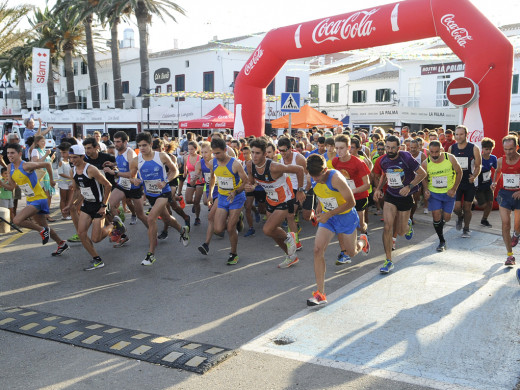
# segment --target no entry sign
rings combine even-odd
[[[470,79],[466,77],[461,77],[454,80],[448,85],[446,93],[447,95],[447,99],[453,104],[457,106],[466,106],[475,100],[478,96],[478,85]]]

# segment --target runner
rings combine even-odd
[[[386,257],[386,261],[380,269],[380,273],[389,273],[394,267],[392,260],[392,236],[394,232],[398,235],[404,235],[406,239],[410,240],[413,235],[412,221],[410,218],[410,213],[413,203],[412,194],[418,190],[417,186],[427,174],[409,152],[400,151],[400,142],[398,137],[392,135],[387,137],[385,144],[386,154],[380,159],[380,164],[383,175],[374,194],[374,199],[384,199],[383,211],[384,225],[383,241]],[[383,185],[388,180],[388,188],[384,196],[382,190]],[[394,228],[394,221],[396,224]]]
[[[425,161],[427,157],[425,153],[421,149],[421,138],[414,139],[410,143],[410,152],[413,158],[417,160],[420,165]],[[413,217],[419,205],[420,200],[422,193],[422,186],[419,186],[419,190],[413,194],[414,204],[412,208],[410,218],[414,221]],[[424,214],[428,214],[428,201],[424,198],[424,211],[423,209]]]
[[[254,209],[256,223],[260,223],[260,214],[258,210],[254,205],[255,200],[258,204],[258,207],[264,206],[266,201],[266,194],[263,188],[258,184],[253,191],[246,191],[245,214],[245,218],[248,224],[249,228],[243,237],[247,237],[254,236],[256,232],[253,225],[253,211]],[[247,172],[247,163],[252,161],[251,153],[251,149],[249,145],[245,145],[242,149],[243,161],[243,166],[245,171]],[[265,215],[265,209],[264,212]]]
[[[70,248],[64,239],[63,241],[52,228],[49,228],[46,217],[49,213],[49,208],[46,194],[40,185],[38,176],[36,170],[42,168],[46,170],[49,176],[49,181],[52,186],[55,186],[52,167],[49,162],[28,162],[22,161],[22,146],[19,144],[7,144],[7,155],[10,162],[7,168],[9,173],[7,184],[0,179],[0,184],[5,190],[13,191],[17,185],[26,196],[27,203],[26,207],[17,213],[13,220],[14,224],[19,226],[38,231],[42,239],[42,244],[45,245],[51,237],[58,245],[57,249],[51,256],[59,256]]]
[[[432,214],[434,228],[439,238],[439,244],[436,250],[441,252],[446,250],[446,242],[443,233],[443,228],[446,222],[450,222],[455,203],[455,198],[456,192],[462,178],[462,170],[456,158],[452,155],[442,151],[442,146],[439,141],[435,140],[430,142],[429,147],[429,157],[422,164],[422,168],[427,172],[427,176],[423,181],[423,191],[425,200],[429,201],[428,207]]]
[[[506,248],[507,253],[506,266],[514,266],[516,263],[512,248],[511,229],[511,211],[520,210],[520,154],[518,151],[518,138],[513,135],[507,135],[502,139],[504,156],[498,159],[498,164],[491,187],[494,192],[500,175],[503,175],[503,188],[500,189],[497,196],[497,201],[499,205],[499,211],[502,223],[502,235]]]
[[[192,210],[196,216],[194,225],[200,225],[200,201],[202,197],[204,189],[204,182],[203,178],[199,178],[195,181],[190,177],[195,170],[195,166],[199,163],[201,157],[199,153],[199,144],[195,141],[188,141],[188,153],[185,157],[184,173],[187,185],[185,193],[185,200],[186,204],[193,204]]]
[[[89,264],[84,270],[89,271],[103,268],[105,264],[94,248],[94,243],[98,243],[108,236],[115,227],[111,224],[105,227],[105,217],[108,201],[111,191],[111,185],[101,171],[84,160],[85,154],[85,150],[83,146],[79,145],[72,145],[69,151],[69,157],[73,168],[74,190],[76,194],[80,193],[83,198],[78,219],[78,226],[77,231],[83,246],[92,258]],[[72,201],[65,207],[66,211],[70,211],[73,202]],[[88,232],[91,225],[92,227],[91,237],[89,239]],[[125,233],[124,229],[120,232]]]
[[[345,135],[337,135],[335,138],[335,147],[339,157],[332,158],[332,164],[333,168],[341,173],[345,177],[346,181],[352,192],[356,201],[355,208],[359,218],[360,224],[360,232],[368,237],[367,233],[368,225],[365,221],[366,208],[368,207],[368,200],[370,184],[369,179],[370,171],[367,165],[357,157],[350,154],[351,141],[349,136]],[[346,264],[351,262],[350,257],[342,249],[336,261],[336,265]]]
[[[218,184],[218,205],[214,219],[215,229],[215,233],[219,234],[227,230],[231,246],[231,250],[227,261],[227,265],[232,265],[237,264],[239,257],[237,252],[238,240],[237,224],[246,199],[244,187],[247,180],[247,176],[240,162],[226,153],[227,146],[223,138],[213,137],[211,142],[211,146],[214,157],[210,175],[210,193],[212,193],[215,185],[215,180]]]
[[[472,216],[471,210],[476,190],[474,183],[475,179],[478,177],[481,170],[481,164],[482,160],[479,148],[474,144],[467,142],[468,129],[462,125],[458,125],[455,130],[455,138],[457,142],[449,147],[448,152],[454,155],[458,161],[463,171],[462,179],[457,191],[454,211],[458,218],[456,225],[456,230],[461,230],[464,222],[462,238],[470,238],[470,231],[469,227]],[[464,203],[462,204],[462,198]]]
[[[140,151],[139,155],[130,162],[131,183],[137,186],[144,182],[144,192],[152,208],[147,217],[149,245],[149,250],[141,263],[144,266],[150,266],[157,260],[154,254],[157,244],[157,220],[159,216],[166,222],[180,232],[180,240],[185,247],[189,244],[189,226],[182,226],[168,212],[166,206],[172,195],[168,182],[177,176],[179,172],[177,168],[167,154],[163,152],[155,152],[152,148],[152,135],[148,132],[138,133],[136,138],[136,142]],[[168,167],[168,175],[166,172],[166,167]]]
[[[303,202],[305,198],[305,192],[303,187],[304,179],[304,170],[301,166],[294,164],[287,165],[276,163],[266,157],[267,142],[261,138],[257,138],[251,142],[252,161],[247,164],[248,176],[248,182],[245,186],[246,191],[250,192],[254,191],[256,186],[255,182],[262,186],[266,192],[268,218],[263,227],[263,231],[265,235],[272,238],[286,254],[284,261],[278,265],[278,268],[288,268],[298,263],[299,259],[296,255],[296,235],[294,232],[286,233],[281,227],[282,222],[287,218],[289,214],[294,212],[294,201],[295,197],[289,174],[295,174],[297,178],[297,187],[296,197],[298,201]],[[288,138],[282,138],[278,141],[280,146],[281,141]]]
[[[481,221],[481,225],[487,227],[493,227],[488,221],[488,217],[492,211],[494,198],[494,193],[491,189],[492,177],[492,168],[497,169],[497,157],[491,154],[495,146],[495,141],[489,138],[485,137],[481,140],[482,152],[482,168],[480,173],[476,182],[477,185],[475,197],[479,207],[483,208],[483,215]]]
[[[317,289],[307,301],[308,307],[327,303],[325,291],[325,274],[326,270],[325,251],[334,235],[338,236],[340,246],[348,256],[353,257],[361,251],[367,255],[370,249],[366,235],[362,234],[357,240],[357,228],[359,224],[359,217],[354,208],[356,203],[352,191],[341,173],[335,170],[327,170],[325,157],[318,154],[313,154],[307,160],[307,169],[314,181],[313,186],[314,192],[319,200],[319,206],[321,210],[316,217],[319,223],[316,235],[314,249],[314,267]]]

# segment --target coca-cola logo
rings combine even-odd
[[[263,53],[261,46],[259,46],[255,51],[252,56],[248,63],[246,65],[244,71],[245,75],[249,75],[251,71],[255,66],[258,62],[261,57],[262,57]]]
[[[454,20],[455,14],[445,14],[441,19],[441,24],[445,26],[448,31],[451,35],[461,47],[465,47],[468,40],[473,40],[468,31],[464,28],[459,27],[457,23]]]
[[[345,19],[335,20],[331,20],[331,18],[327,18],[318,23],[314,29],[312,35],[312,39],[317,45],[329,40],[334,41],[342,39],[345,40],[349,38],[353,39],[357,37],[365,37],[370,35],[376,28],[372,26],[372,20],[369,18],[380,9],[373,9],[369,11],[360,11],[356,12]]]
[[[484,137],[484,133],[483,129],[479,129],[469,132],[468,141],[474,143],[481,142]]]

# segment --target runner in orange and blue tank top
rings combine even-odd
[[[325,157],[314,153],[307,158],[307,169],[313,180],[314,195],[319,199],[319,212],[316,217],[319,223],[318,229],[316,234],[314,252],[314,268],[317,286],[317,291],[313,292],[313,296],[307,300],[307,305],[313,306],[327,303],[324,287],[325,283],[325,271],[326,267],[324,254],[332,238],[337,235],[342,251],[352,258],[362,250],[367,255],[370,248],[365,234],[357,240],[357,229],[359,225],[359,217],[354,207],[356,203],[354,196],[344,176],[338,171],[327,169]]]
[[[49,213],[49,208],[46,195],[39,182],[36,170],[42,168],[47,170],[51,186],[55,185],[51,163],[47,162],[26,162],[22,161],[22,147],[18,144],[9,144],[6,146],[7,152],[7,157],[11,163],[8,167],[9,177],[7,183],[0,181],[2,187],[8,190],[13,191],[17,185],[25,193],[27,204],[23,210],[19,211],[12,222],[16,225],[38,231],[42,239],[42,244],[45,245],[51,237],[58,245],[57,250],[51,254],[54,256],[59,256],[65,251],[69,249],[68,244],[58,236],[54,230],[48,227],[46,217]]]

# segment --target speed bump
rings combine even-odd
[[[146,332],[121,328],[95,322],[51,314],[30,309],[16,308],[0,310],[0,329],[7,331],[60,342],[98,351],[118,355],[168,367],[180,369],[202,374],[236,353],[234,350],[216,346],[187,340],[170,338]]]

